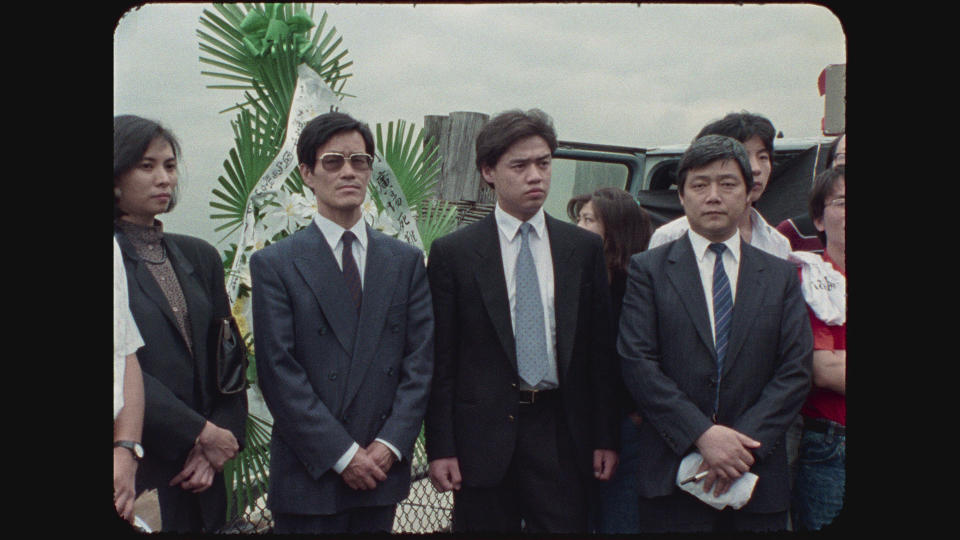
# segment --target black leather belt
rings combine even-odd
[[[519,403],[523,405],[531,405],[559,395],[559,389],[535,390],[531,390],[519,389],[520,396]]]
[[[838,435],[845,436],[845,426],[839,424],[822,418],[818,418],[804,417],[804,429],[814,432],[821,433],[827,433],[831,428],[833,432]]]

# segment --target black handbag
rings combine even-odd
[[[220,319],[216,354],[217,380],[220,392],[224,394],[234,394],[245,390],[247,385],[246,374],[248,363],[246,346],[233,316]]]

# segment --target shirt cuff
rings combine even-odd
[[[377,437],[376,441],[380,442],[386,446],[391,450],[396,457],[398,461],[402,461],[402,456],[396,447],[387,441]]]
[[[338,474],[342,474],[343,470],[347,467],[354,456],[359,449],[358,443],[354,442],[351,446],[341,457],[333,466],[333,468]]]

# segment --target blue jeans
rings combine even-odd
[[[798,469],[795,481],[792,508],[795,530],[818,530],[832,522],[839,514],[843,506],[845,486],[845,435],[836,433],[835,428],[836,424],[831,423],[826,433],[822,433],[805,430],[800,443]]]
[[[595,481],[595,498],[591,519],[591,532],[603,534],[626,534],[637,533],[639,528],[639,495],[638,491],[639,461],[639,429],[627,415],[621,422],[621,447],[618,466],[611,479],[605,482]]]

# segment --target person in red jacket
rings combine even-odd
[[[814,336],[813,387],[801,412],[804,422],[804,430],[800,445],[799,464],[793,497],[794,522],[799,530],[818,530],[833,521],[842,510],[845,484],[845,433],[846,415],[845,392],[846,370],[846,325],[827,325],[810,310],[811,325]],[[810,215],[825,246],[823,258],[845,277],[845,167],[841,165],[822,172],[816,179],[810,201]]]

